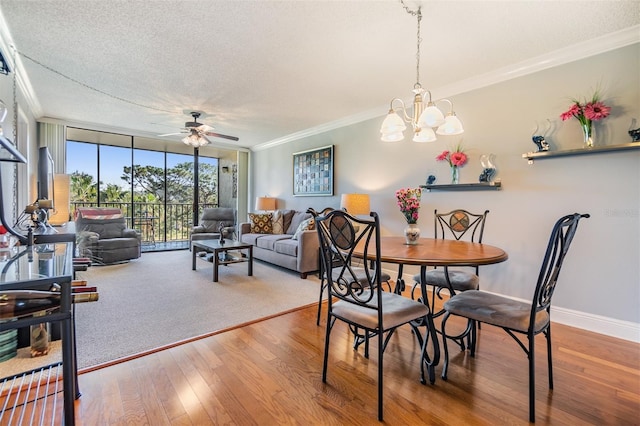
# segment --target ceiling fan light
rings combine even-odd
[[[454,112],[450,112],[445,119],[445,123],[437,129],[436,133],[440,135],[455,135],[462,134],[464,131],[461,121],[457,117]]]
[[[414,142],[425,143],[429,142],[433,142],[437,140],[436,134],[434,133],[433,129],[429,127],[418,129],[414,135],[413,140]]]

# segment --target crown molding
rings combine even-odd
[[[630,45],[640,43],[640,24],[625,29],[559,49],[548,53],[483,74],[445,86],[431,90],[436,98],[445,98],[483,88],[491,85],[527,75],[603,53]],[[382,116],[388,112],[387,105],[350,116],[259,144],[253,147],[251,151],[260,151],[307,137],[317,135],[332,130]]]

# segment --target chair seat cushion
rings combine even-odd
[[[424,316],[428,314],[428,308],[422,303],[394,293],[382,292],[383,320],[384,330],[388,330],[409,322],[410,321]],[[372,330],[379,329],[378,320],[378,314],[377,310],[345,301],[339,301],[332,304],[332,308],[333,314],[350,322]],[[372,306],[377,306],[377,299],[372,300]]]
[[[364,268],[358,267],[352,267],[351,269],[353,272],[357,281],[362,284],[366,284],[369,282]],[[337,268],[333,270],[332,275],[333,280],[336,281],[339,277],[342,270],[341,268]],[[381,275],[381,282],[388,282],[391,278],[389,274],[382,272]],[[348,277],[352,276],[347,272],[343,276]]]
[[[449,279],[454,290],[462,292],[470,290],[477,290],[479,287],[479,277],[475,274],[464,271],[448,269]],[[427,285],[438,287],[448,288],[444,269],[434,269],[426,272],[425,276]],[[416,274],[413,278],[415,282],[420,282],[420,274]]]
[[[500,327],[504,327],[522,332],[527,332],[529,324],[531,305],[527,303],[510,299],[499,295],[477,290],[472,290],[457,294],[444,303],[444,309],[450,313]],[[534,331],[538,332],[546,327],[550,320],[548,313],[544,310],[536,314]]]

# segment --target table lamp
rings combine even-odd
[[[341,199],[341,203],[340,208],[344,210],[348,213],[353,216],[364,215],[370,215],[370,198],[368,194],[352,193],[354,194],[342,194]]]
[[[256,200],[255,210],[258,211],[271,211],[276,210],[276,198],[268,197],[269,196],[265,196],[261,197],[257,197]]]

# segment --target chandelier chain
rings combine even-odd
[[[417,40],[416,63],[416,83],[414,86],[415,90],[421,88],[420,79],[420,59],[421,53],[420,49],[422,40],[421,35],[421,21],[422,19],[421,6],[416,10],[412,10],[405,4],[403,0],[400,0],[400,2],[407,13],[413,16],[417,16]]]

